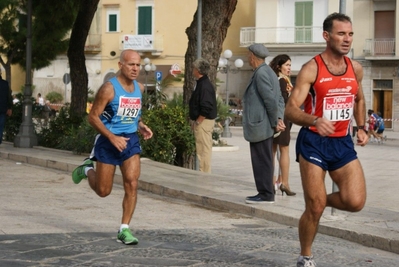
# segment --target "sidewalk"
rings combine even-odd
[[[294,197],[282,196],[280,190],[276,196],[275,204],[269,205],[249,205],[244,203],[245,197],[256,193],[252,172],[249,154],[249,144],[242,138],[242,127],[230,127],[233,138],[226,138],[227,142],[235,148],[228,151],[213,151],[212,175],[156,162],[143,158],[140,182],[140,189],[161,195],[193,202],[204,207],[245,214],[296,227],[304,208],[304,204],[298,165],[295,161],[295,139],[299,127],[294,126],[292,130],[292,141],[290,147],[290,188],[298,194]],[[399,253],[399,206],[395,205],[399,199],[399,185],[396,174],[399,143],[399,133],[387,132],[388,140],[382,145],[371,143],[365,147],[356,147],[366,175],[368,195],[366,206],[360,213],[348,213],[337,210],[332,214],[331,208],[326,209],[319,228],[319,232],[395,253]],[[75,155],[70,152],[38,147],[30,148],[15,148],[12,143],[3,142],[0,146],[0,157],[18,162],[22,162],[62,171],[70,172],[83,161],[84,155]],[[329,193],[332,189],[332,184],[327,174],[326,181],[326,188]],[[121,177],[117,171],[115,183],[121,183]],[[6,174],[2,173],[0,177]]]

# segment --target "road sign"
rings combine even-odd
[[[155,73],[155,77],[157,82],[161,82],[162,78],[162,72],[160,71],[156,71]]]
[[[63,77],[63,82],[65,85],[69,84],[70,80],[70,74],[69,73],[65,73]]]

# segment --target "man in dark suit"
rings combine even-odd
[[[285,130],[285,126],[282,119],[284,116],[284,101],[282,97],[279,82],[277,77],[273,70],[265,63],[265,59],[269,54],[267,48],[261,44],[254,44],[249,46],[248,61],[254,71],[243,97],[243,125],[244,137],[250,144],[250,149],[253,172],[258,195],[246,197],[246,203],[250,204],[263,203],[274,203],[274,196],[273,175],[274,169],[272,148],[273,142],[273,136],[277,133]]]
[[[3,135],[4,128],[6,120],[6,116],[11,116],[12,114],[12,107],[13,103],[11,91],[9,87],[9,86],[8,82],[2,79],[1,74],[1,68],[0,70],[0,144],[2,143]]]

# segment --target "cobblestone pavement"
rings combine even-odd
[[[111,195],[103,199],[96,196],[84,181],[79,185],[74,185],[71,181],[69,173],[47,169],[23,163],[0,159],[0,180],[1,184],[0,205],[0,266],[8,267],[31,266],[191,266],[199,267],[206,266],[294,266],[299,249],[297,229],[257,218],[201,208],[190,203],[147,193],[140,191],[138,204],[131,226],[140,243],[135,246],[125,246],[115,241],[121,210],[122,188],[116,184]],[[328,236],[319,234],[316,239],[314,249],[318,266],[376,266],[381,267],[398,265],[398,255]]]

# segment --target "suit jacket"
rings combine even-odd
[[[10,90],[8,82],[0,77],[0,113],[4,114],[5,113],[6,113],[8,109],[11,109],[13,104],[12,99],[11,90]]]
[[[244,135],[245,140],[252,142],[258,142],[263,141],[273,136],[279,118],[283,119],[285,106],[283,98],[281,94],[280,86],[277,75],[274,72],[267,64],[262,63],[254,72],[243,96],[243,115],[242,119]]]

